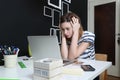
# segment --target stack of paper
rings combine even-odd
[[[57,79],[62,72],[62,69],[63,63],[62,59],[47,58],[46,58],[45,59],[37,60],[34,62],[34,77],[33,75],[34,80],[54,80],[52,79],[56,80],[57,80]]]
[[[60,80],[60,79],[62,75],[61,74],[54,77],[50,78],[46,78],[34,75],[34,77],[33,75],[34,80]]]

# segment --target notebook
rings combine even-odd
[[[42,35],[40,36],[27,36],[28,42],[32,56],[33,59],[35,60],[47,58],[52,58],[63,59],[61,58],[60,49],[57,36]]]

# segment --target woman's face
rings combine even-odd
[[[73,30],[71,25],[70,22],[65,22],[63,23],[62,23],[60,27],[61,27],[62,32],[66,38],[71,38],[73,34]]]

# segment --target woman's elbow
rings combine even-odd
[[[68,56],[68,59],[72,60],[73,59],[77,58],[79,56],[75,54],[72,54]]]

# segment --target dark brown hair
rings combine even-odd
[[[83,32],[83,28],[81,22],[81,20],[79,16],[72,12],[68,12],[70,13],[67,13],[62,16],[61,16],[60,20],[60,24],[65,23],[63,22],[68,22],[72,21],[72,17],[73,17],[77,18],[81,26],[79,29],[79,39],[81,37]]]

